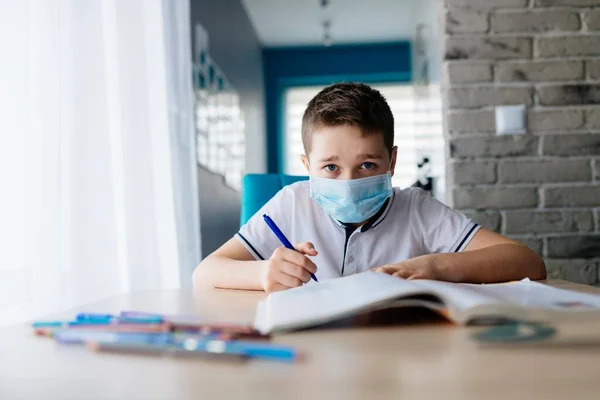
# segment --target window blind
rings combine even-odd
[[[431,175],[434,179],[434,193],[437,198],[444,200],[445,176],[445,160],[443,131],[441,94],[439,85],[429,85],[416,88],[409,84],[381,84],[371,86],[380,91],[387,101],[394,117],[395,144],[399,149],[393,182],[394,186],[405,188],[410,186],[418,179],[418,164],[425,157],[429,158],[431,166]],[[307,175],[299,156],[304,153],[301,138],[301,129],[302,117],[308,102],[324,87],[318,86],[298,87],[288,89],[285,95],[284,156],[284,172],[293,175]]]

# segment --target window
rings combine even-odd
[[[441,93],[438,85],[430,85],[417,88],[413,85],[401,84],[380,84],[371,86],[380,91],[386,99],[394,116],[395,126],[395,144],[399,149],[393,184],[405,188],[411,186],[418,178],[418,165],[424,157],[429,158],[431,165],[430,175],[434,178],[434,195],[441,200],[444,200],[445,178],[444,167],[445,161],[442,116]],[[299,155],[304,153],[301,138],[301,128],[302,116],[307,104],[323,87],[292,87],[285,92],[284,159],[284,172],[293,175],[307,175],[300,160]]]
[[[197,152],[198,164],[215,173],[223,176],[227,185],[239,191],[241,187],[242,176],[245,166],[245,125],[243,112],[241,109],[239,95],[228,81],[220,69],[208,54],[208,36],[206,32],[199,24],[195,26],[196,39],[196,55],[194,65],[194,82],[196,122]]]

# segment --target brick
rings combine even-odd
[[[589,31],[596,31],[600,30],[600,10],[596,9],[592,9],[585,12],[584,17],[584,22],[586,25]]]
[[[544,58],[549,57],[589,56],[600,55],[600,36],[593,36],[576,35],[572,36],[555,36],[541,37],[537,38],[536,43],[535,56]]]
[[[576,130],[582,128],[584,124],[584,113],[582,110],[560,109],[553,109],[549,110],[530,110],[528,113],[528,132],[544,132],[559,131]]]
[[[593,79],[600,79],[600,59],[596,59],[592,60],[588,60],[586,64],[586,67],[588,78]]]
[[[483,227],[492,231],[499,232],[500,230],[500,214],[498,211],[490,210],[484,211],[467,211],[463,212],[463,214],[474,221],[479,224]]]
[[[498,166],[498,183],[533,183],[591,181],[591,170],[589,160],[573,159],[559,159],[557,160],[546,160],[526,161],[520,160],[504,162]]]
[[[458,138],[450,140],[450,149],[451,157],[456,158],[498,157],[521,156],[533,155],[537,154],[538,141],[538,137],[530,135],[519,135],[517,136],[470,137],[468,138]]]
[[[568,85],[551,85],[539,87],[537,91],[538,95],[538,101],[540,105],[548,106],[567,105],[600,104],[600,84],[570,84]]]
[[[453,62],[445,62],[445,66],[446,82],[453,84],[467,83],[490,82],[492,79],[492,69],[490,64],[486,63],[475,63]]]
[[[557,9],[555,10],[545,10],[506,12],[496,13],[491,16],[491,27],[493,32],[498,33],[538,32],[559,31],[576,31],[580,29],[581,24],[578,12],[570,10]]]
[[[530,58],[532,53],[532,43],[530,38],[514,37],[488,37],[454,36],[446,39],[446,52],[444,58],[446,60],[475,59],[515,59]]]
[[[584,78],[584,65],[582,61],[576,61],[559,61],[525,62],[512,62],[500,63],[495,66],[495,72],[496,80],[500,82],[545,82],[571,80],[579,80]]]
[[[561,264],[556,263],[552,263],[552,261],[569,261],[567,260],[551,260],[545,259],[544,261],[546,269],[547,277],[547,279],[559,279],[564,280],[564,274],[560,268]]]
[[[495,113],[490,110],[480,110],[476,111],[450,111],[447,115],[447,128],[450,134],[478,133],[491,133],[495,132]]]
[[[489,25],[488,14],[485,12],[468,9],[455,9],[446,13],[446,32],[450,34],[459,33],[483,33],[489,31]]]
[[[496,182],[496,164],[493,162],[454,162],[450,164],[451,170],[450,170],[452,182],[456,185],[467,184],[490,184]]]
[[[527,7],[529,0],[446,0],[446,6],[451,8],[452,7],[463,7],[486,8],[492,8],[496,9],[501,8],[510,8]]]
[[[593,284],[597,282],[598,277],[597,266],[598,264],[592,260],[578,259],[561,260],[551,259],[546,259],[545,263],[549,280],[550,279],[562,279],[573,282],[585,284]]]
[[[600,206],[600,185],[589,185],[587,186],[573,186],[551,187],[543,188],[543,200],[544,206],[549,208],[556,207],[596,207]]]
[[[584,7],[591,6],[598,6],[598,0],[535,0],[534,6],[539,7],[543,7],[566,6],[570,6],[575,7],[580,6]]]
[[[595,159],[597,160],[593,160],[593,164],[592,168],[593,172],[593,179],[597,181],[600,181],[600,159]]]
[[[522,238],[509,235],[508,237],[512,239],[517,241],[535,252],[536,253],[540,255],[542,254],[543,250],[543,241],[542,239],[532,238]]]
[[[504,232],[507,234],[537,234],[550,233],[573,232],[592,232],[594,229],[593,215],[591,211],[540,211],[530,210],[528,211],[507,211],[504,215]]]
[[[596,130],[600,130],[600,108],[591,108],[586,110],[586,127],[590,129]]]
[[[446,91],[447,101],[448,108],[461,109],[465,109],[501,105],[513,105],[526,104],[528,105],[532,103],[532,92],[531,88],[525,87],[499,87],[486,86],[482,87],[469,87],[451,88]]]
[[[565,135],[544,135],[542,142],[542,154],[545,155],[564,156],[591,155],[600,155],[600,134],[567,134]]]
[[[547,248],[548,256],[552,258],[589,258],[600,257],[600,235],[580,235],[574,236],[551,237],[547,238]]]
[[[536,207],[538,202],[538,194],[536,188],[526,187],[461,187],[454,189],[453,193],[454,201],[454,206],[457,208],[483,210],[490,208],[508,209]]]

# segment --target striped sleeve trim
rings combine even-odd
[[[454,252],[462,252],[481,227],[478,223],[470,223],[465,229],[459,240],[456,242],[458,243],[453,251]]]
[[[236,235],[236,236],[240,241],[253,256],[258,260],[265,260],[265,259],[256,249],[239,231]]]

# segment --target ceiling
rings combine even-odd
[[[433,14],[435,0],[331,0],[329,5],[325,10],[320,7],[321,0],[242,0],[260,40],[263,46],[269,47],[323,44],[323,30],[322,21],[331,18],[331,35],[333,44],[384,42],[412,38],[416,25],[420,18],[431,19],[425,14]]]

